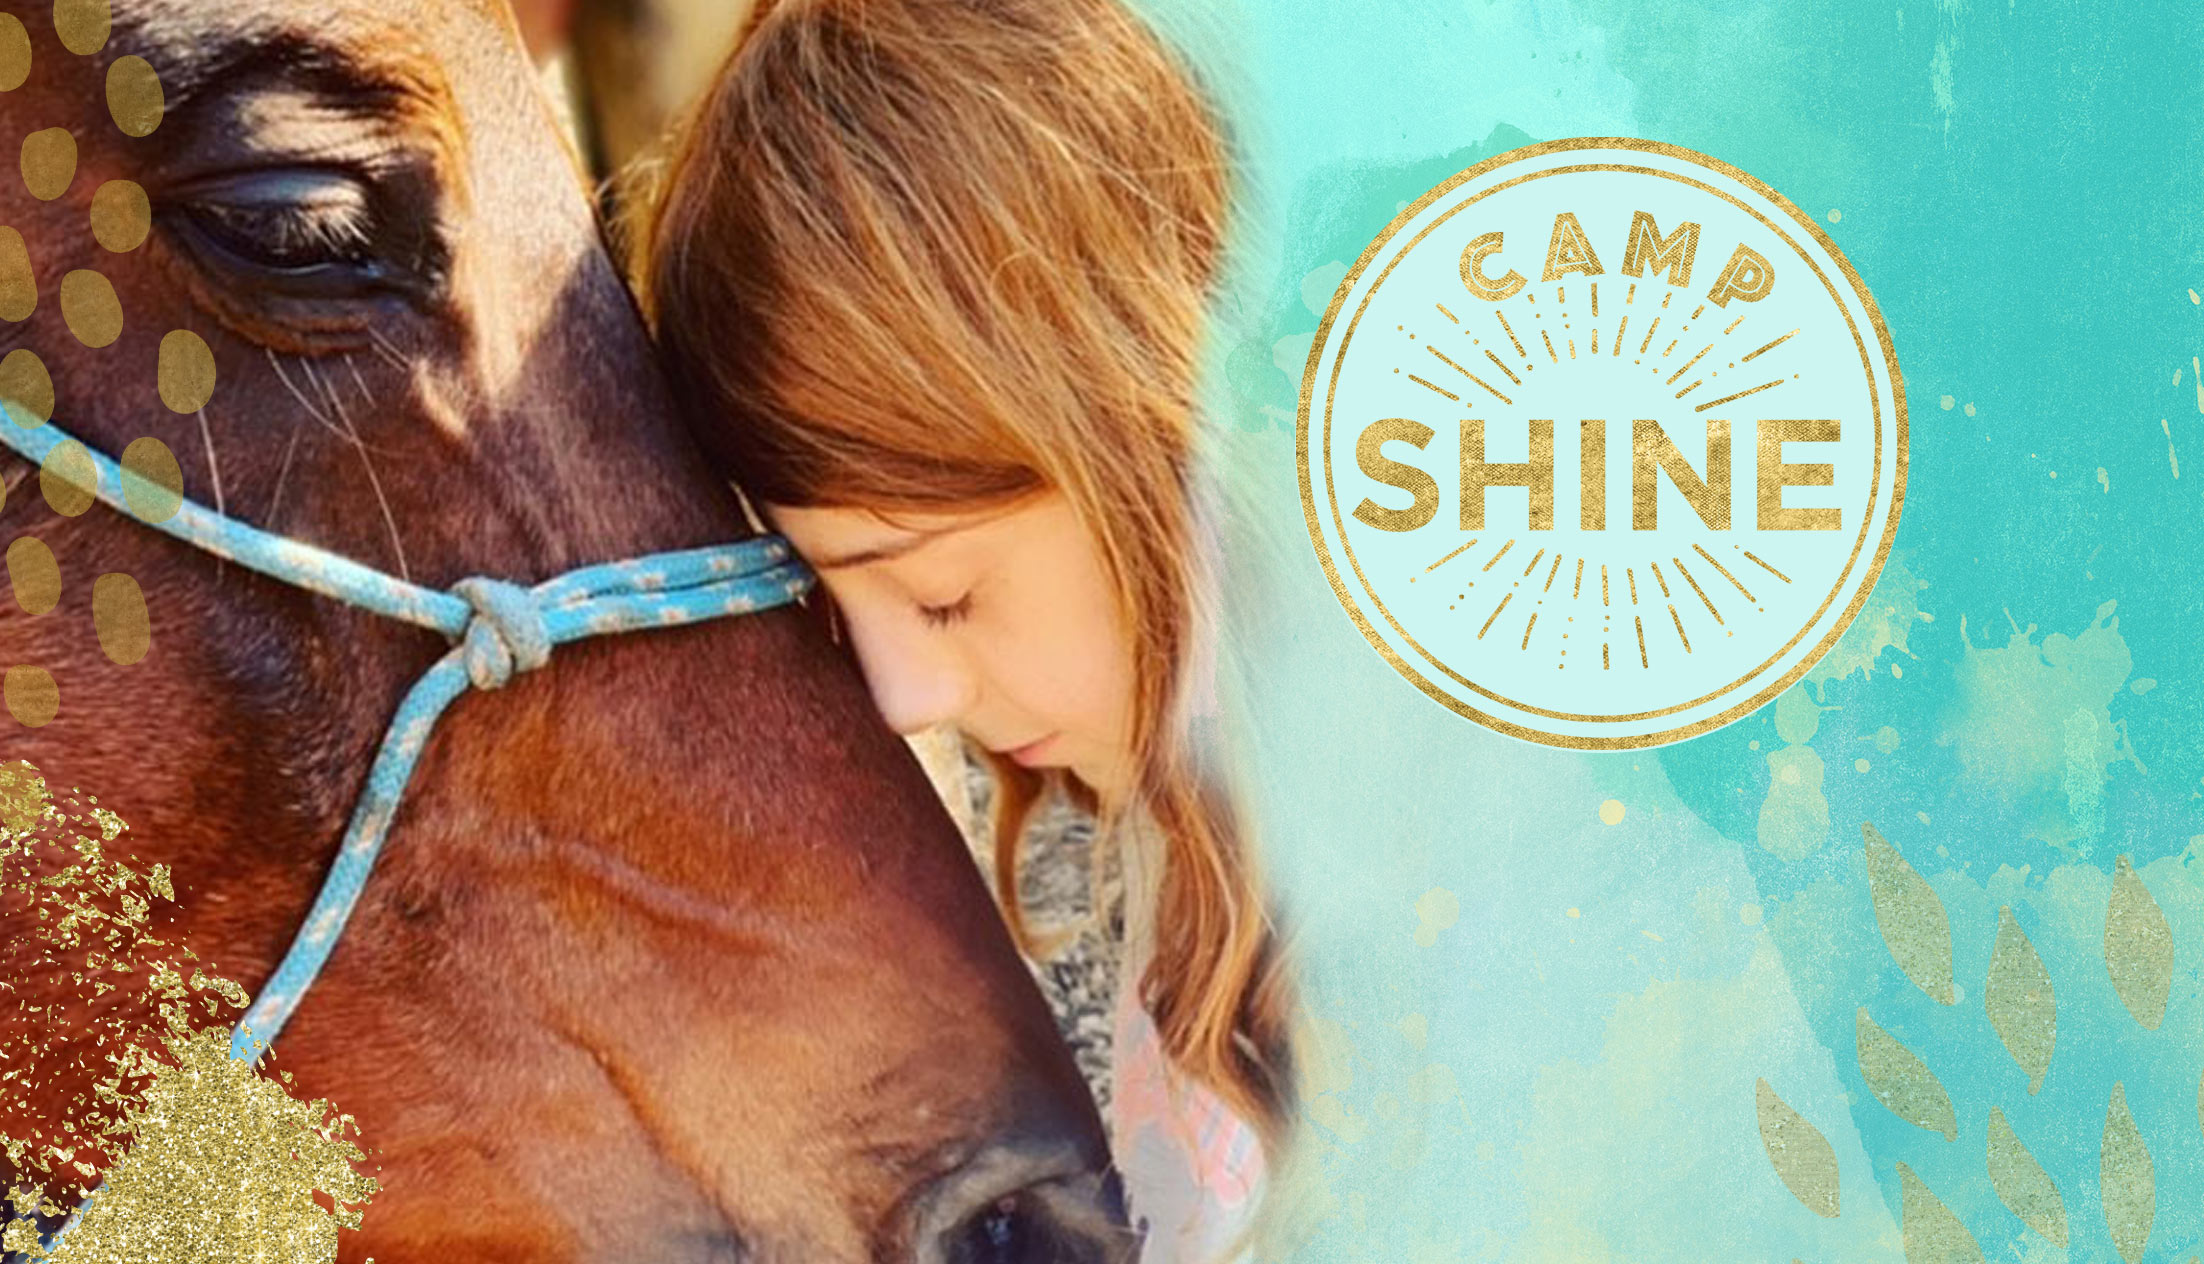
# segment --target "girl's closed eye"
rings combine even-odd
[[[968,592],[954,602],[943,605],[920,604],[919,611],[922,618],[929,626],[939,628],[960,622],[970,615],[973,603],[973,594]]]

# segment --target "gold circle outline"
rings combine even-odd
[[[1747,172],[1705,154],[1676,145],[1630,137],[1576,137],[1537,143],[1502,153],[1455,174],[1402,210],[1369,244],[1337,288],[1312,343],[1303,378],[1297,426],[1296,459],[1305,519],[1317,557],[1350,619],[1393,668],[1433,700],[1480,725],[1534,743],[1576,750],[1625,750],[1657,746],[1710,732],[1761,706],[1788,687],[1825,656],[1868,598],[1888,557],[1902,513],[1908,463],[1907,412],[1903,380],[1888,328],[1870,291],[1849,260],[1818,224],[1780,193]],[[1744,702],[1681,728],[1619,737],[1549,733],[1485,713],[1429,681],[1409,664],[1372,628],[1343,583],[1325,545],[1310,476],[1308,444],[1312,399],[1329,332],[1354,284],[1382,249],[1404,226],[1449,191],[1503,166],[1546,154],[1608,149],[1657,154],[1696,165],[1731,179],[1764,198],[1805,229],[1837,265],[1869,318],[1889,377],[1896,450],[1891,502],[1878,548],[1851,602],[1820,643],[1780,678]]]
[[[1853,549],[1822,602],[1784,645],[1739,678],[1690,700],[1652,711],[1599,715],[1560,712],[1506,697],[1463,676],[1416,640],[1389,610],[1355,557],[1340,516],[1331,474],[1331,422],[1338,375],[1360,319],[1386,277],[1423,240],[1453,216],[1487,196],[1543,177],[1598,171],[1629,172],[1676,180],[1727,200],[1768,227],[1815,273],[1832,297],[1851,334],[1867,377],[1875,424],[1873,464],[1879,471],[1882,453],[1882,409],[1873,389],[1872,363],[1856,322],[1827,276],[1802,247],[1768,219],[1727,192],[1687,176],[1654,168],[1613,164],[1586,164],[1546,168],[1491,187],[1449,210],[1418,234],[1385,268],[1349,323],[1333,358],[1332,384],[1326,395],[1323,463],[1327,496],[1348,562],[1379,612],[1408,645],[1443,674],[1475,692],[1526,713],[1571,722],[1618,724],[1653,718],[1699,707],[1737,689],[1792,651],[1800,639],[1819,622],[1852,573],[1873,526],[1882,488],[1872,484]]]

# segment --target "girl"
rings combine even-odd
[[[1191,472],[1203,310],[1218,264],[1228,202],[1221,130],[1185,73],[1117,0],[763,0],[685,132],[641,227],[639,288],[704,443],[821,574],[882,712],[901,731],[948,723],[985,749],[999,776],[996,877],[1011,929],[1030,946],[1016,894],[1017,850],[1025,815],[1052,780],[1095,810],[1126,849],[1129,986],[1120,991],[1111,1125],[1135,1221],[1148,1224],[1148,1260],[1213,1260],[1246,1230],[1266,1161],[1283,1140],[1288,1108],[1285,987],[1262,899],[1226,787],[1206,771],[1188,730],[1208,704],[1198,598],[1204,588]]]

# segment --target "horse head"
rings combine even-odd
[[[359,1119],[384,1187],[343,1256],[409,1261],[1064,1260],[1120,1258],[1126,1248],[1096,1113],[958,837],[907,751],[877,719],[851,666],[798,611],[781,612],[571,644],[545,669],[461,698],[436,727],[351,926],[276,1051],[304,1094],[329,1097]],[[55,423],[109,454],[150,436],[175,454],[191,500],[432,588],[480,575],[532,582],[583,564],[737,539],[745,519],[686,438],[506,7],[490,0],[113,0],[1,0],[28,40],[26,75],[0,98],[8,144],[57,128],[0,196],[29,266],[0,243],[0,300],[34,299],[0,335],[50,376]],[[102,507],[64,515],[24,460],[6,457],[0,528],[49,547],[64,581],[52,611],[0,613],[0,658],[51,672],[59,708],[42,727],[9,727],[5,753],[95,793],[131,824],[139,857],[173,867],[180,896],[165,929],[226,975],[256,989],[298,929],[402,692],[448,648],[440,638],[226,564]],[[150,615],[150,651],[129,667],[108,660],[93,633],[93,576],[132,576]],[[0,28],[0,84],[15,53]]]

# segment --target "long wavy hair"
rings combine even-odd
[[[771,0],[753,12],[729,60],[685,124],[629,232],[639,254],[637,287],[705,445],[754,499],[767,504],[896,512],[975,510],[1054,490],[1066,496],[1097,543],[1134,644],[1136,787],[1104,828],[1144,818],[1160,847],[1151,906],[1127,908],[1152,950],[1137,991],[1172,1065],[1234,1107],[1275,1150],[1288,1120],[1287,989],[1274,930],[1231,795],[1198,761],[1186,724],[1207,584],[1195,502],[1196,386],[1230,201],[1228,138],[1190,74],[1118,0]],[[1011,930],[1034,950],[1017,891],[1022,827],[1047,783],[1035,773],[998,759],[995,882]]]

